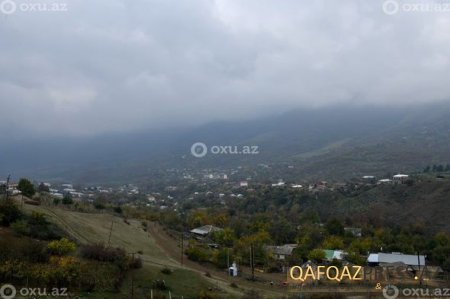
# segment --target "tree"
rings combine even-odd
[[[29,197],[31,198],[36,192],[33,184],[29,180],[25,178],[21,178],[18,184],[18,190],[20,190],[24,196]]]
[[[69,194],[71,193],[67,193],[64,197],[62,201],[62,204],[67,205],[69,205],[73,204],[73,200],[71,195]]]
[[[230,247],[232,247],[235,239],[234,232],[231,228],[226,228],[223,230],[217,231],[212,233],[211,238],[217,243],[223,246]]]
[[[322,245],[323,248],[327,249],[331,249],[335,250],[336,249],[343,249],[344,247],[344,242],[342,238],[337,236],[328,236],[324,241]]]
[[[357,252],[353,251],[349,251],[347,255],[346,259],[350,262],[357,265],[363,265],[366,263],[366,259],[361,255]]]
[[[337,219],[333,219],[329,221],[328,221],[325,227],[329,234],[332,235],[338,235],[343,236],[345,232],[344,228],[341,222]]]
[[[233,261],[233,257],[232,256],[228,257],[229,251],[229,249],[225,248],[221,248],[213,253],[213,255],[212,259],[214,264],[219,268],[227,268],[228,264],[228,262]]]
[[[308,257],[309,259],[320,263],[321,261],[325,259],[325,252],[321,249],[314,249],[309,253]]]
[[[50,190],[49,186],[41,182],[38,187],[38,191],[41,193],[44,192],[48,192],[46,193],[50,192]]]
[[[117,206],[113,208],[113,211],[118,214],[122,214],[122,212],[123,212],[121,207],[119,206]]]
[[[66,238],[61,238],[63,239],[53,241],[48,244],[48,248],[51,253],[57,255],[62,256],[67,255],[75,251],[76,249],[76,244]]]

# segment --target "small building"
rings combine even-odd
[[[286,245],[278,246],[267,246],[266,249],[272,253],[277,260],[285,260],[292,255],[294,249],[297,248],[297,244],[284,244]]]
[[[341,250],[323,250],[325,254],[325,260],[330,261],[330,262],[334,260],[343,260],[345,252]]]
[[[192,229],[190,232],[194,234],[199,236],[204,237],[208,235],[213,232],[220,231],[223,229],[216,227],[212,225],[206,225],[204,226]]]
[[[361,237],[362,235],[362,229],[360,228],[350,227],[346,227],[344,228],[345,232],[349,232],[350,233],[355,237]]]
[[[282,187],[286,184],[281,180],[280,179],[277,183],[273,183],[272,186],[273,187]]]
[[[427,256],[421,255],[410,255],[404,254],[397,252],[391,253],[372,253],[368,256],[367,261],[370,266],[380,266],[387,265],[395,263],[402,263],[408,266],[425,266],[425,257]]]
[[[235,277],[238,276],[238,269],[236,263],[237,262],[233,262],[232,266],[231,267],[230,266],[228,270],[229,272],[229,276]]]
[[[248,181],[241,181],[240,183],[240,187],[248,187]]]
[[[404,183],[407,179],[408,181],[409,175],[403,174],[402,174],[397,174],[393,176],[393,182],[398,183]]]
[[[390,179],[381,179],[376,182],[380,185],[381,184],[392,184],[392,180]]]

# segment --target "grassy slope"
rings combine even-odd
[[[130,298],[131,290],[131,280],[133,276],[135,289],[134,294],[136,298],[146,298],[150,292],[152,281],[156,279],[164,279],[171,289],[173,298],[193,298],[202,290],[212,289],[216,286],[238,295],[240,293],[231,289],[222,281],[218,281],[204,277],[198,272],[181,268],[177,262],[165,254],[150,235],[143,230],[139,221],[131,220],[129,226],[120,218],[105,214],[80,213],[56,208],[50,208],[42,206],[35,206],[23,205],[26,211],[37,211],[47,214],[50,220],[55,222],[65,229],[76,239],[81,243],[90,243],[101,242],[108,243],[110,229],[112,220],[114,219],[111,241],[111,245],[121,247],[131,253],[140,250],[144,251],[142,257],[144,264],[143,268],[132,272],[125,280],[121,295],[115,294],[92,294],[87,297],[92,298]],[[175,271],[170,275],[165,275],[160,273],[161,268],[168,266]],[[213,292],[217,296],[224,296],[225,292],[217,290]]]

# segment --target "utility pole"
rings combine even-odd
[[[419,285],[422,285],[422,275],[420,269],[421,271],[420,267],[421,269],[420,258],[420,253],[421,252],[417,251],[418,265],[418,273]]]
[[[8,200],[9,194],[9,184],[11,175],[8,175],[5,188],[5,200]]]
[[[230,276],[230,268],[229,253],[229,248],[227,248],[227,268],[228,276]]]

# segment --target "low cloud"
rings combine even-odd
[[[108,0],[90,1],[72,0],[67,2],[67,12],[19,11],[8,15],[0,13],[0,133],[4,134],[89,135],[110,132],[176,126],[196,125],[218,119],[240,119],[302,107],[316,107],[339,104],[391,104],[406,105],[450,100],[450,57],[450,12],[402,12],[392,15],[383,12],[382,1],[314,1],[310,3],[296,1],[240,0],[193,1],[183,0]],[[45,3],[63,3],[68,0],[46,0]]]

